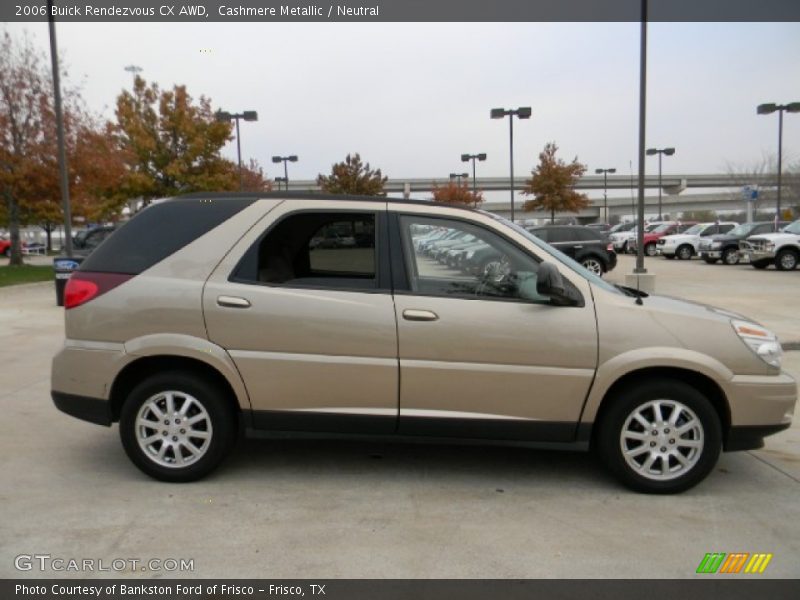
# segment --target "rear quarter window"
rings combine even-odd
[[[254,202],[256,198],[221,198],[207,199],[193,197],[169,199],[147,207],[118,229],[84,260],[79,270],[136,275],[158,263],[230,218]]]

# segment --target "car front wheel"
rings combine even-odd
[[[679,247],[675,255],[681,260],[689,260],[692,258],[694,251],[690,245],[684,245]]]
[[[646,255],[652,257],[656,255],[656,244],[654,243],[650,243],[645,246],[645,251]]]
[[[794,270],[798,264],[798,253],[791,249],[782,249],[777,255],[775,261],[776,269],[784,271]]]
[[[588,257],[582,260],[582,265],[592,273],[598,276],[602,276],[605,270],[601,261],[595,257]]]
[[[722,258],[723,263],[727,265],[735,265],[739,263],[739,254],[737,248],[729,248],[723,251]]]
[[[172,482],[187,482],[199,479],[211,472],[229,452],[236,438],[236,415],[223,391],[213,383],[190,373],[178,372],[166,372],[147,378],[132,390],[123,405],[120,420],[120,434],[123,447],[133,463],[146,474],[156,479]]]
[[[665,494],[681,492],[693,487],[708,475],[718,460],[722,443],[722,435],[719,417],[709,401],[696,389],[680,381],[666,380],[655,380],[629,388],[618,397],[610,400],[613,404],[605,412],[599,425],[597,447],[603,460],[612,473],[629,487],[639,492]]]

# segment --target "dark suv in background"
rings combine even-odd
[[[769,221],[743,223],[726,234],[717,234],[699,242],[699,256],[709,264],[713,264],[721,259],[723,264],[732,265],[738,264],[740,257],[740,242],[751,236],[776,232],[775,222]],[[777,225],[778,231],[790,223],[786,221],[780,221]]]
[[[544,226],[527,228],[531,233],[569,256],[593,273],[599,276],[615,268],[617,261],[617,256],[612,245],[602,233],[588,227],[580,226]]]

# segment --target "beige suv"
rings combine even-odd
[[[674,493],[695,485],[711,471],[721,451],[761,447],[764,437],[789,427],[797,395],[796,382],[780,368],[781,348],[774,334],[745,317],[714,308],[610,285],[519,227],[489,213],[429,203],[389,199],[278,193],[254,195],[190,195],[155,203],[122,226],[90,255],[68,281],[65,294],[66,342],[52,363],[52,398],[61,411],[98,424],[119,422],[122,445],[132,461],[145,473],[165,481],[190,481],[210,473],[230,450],[241,431],[275,434],[382,436],[391,439],[463,440],[597,450],[613,473],[636,491]],[[445,248],[455,251],[448,265],[434,259]]]

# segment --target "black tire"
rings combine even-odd
[[[703,260],[708,264],[714,264],[719,261],[717,260],[719,259],[711,258],[704,258]]]
[[[213,382],[190,372],[172,371],[156,374],[144,380],[131,391],[123,405],[120,418],[120,437],[126,453],[133,463],[146,474],[158,480],[178,483],[194,481],[202,478],[214,470],[231,450],[237,438],[237,415],[226,393]],[[174,391],[192,396],[205,410],[209,417],[212,433],[207,447],[201,457],[185,467],[161,466],[142,449],[137,438],[136,424],[139,413],[145,403],[154,396],[165,391]]]
[[[713,469],[718,459],[722,444],[722,431],[719,416],[707,398],[696,389],[681,381],[668,379],[657,379],[632,385],[614,397],[607,400],[613,403],[603,413],[598,426],[596,446],[601,458],[607,467],[620,481],[633,490],[644,493],[663,494],[679,493],[692,487],[704,479]],[[633,411],[653,400],[677,401],[693,412],[702,427],[703,445],[692,465],[686,472],[671,479],[655,479],[644,475],[629,465],[623,454],[621,435],[627,421]],[[668,420],[665,406],[663,417]],[[678,468],[678,463],[672,459]],[[663,467],[663,462],[657,463]]]
[[[683,260],[690,260],[694,254],[694,251],[691,245],[685,244],[678,247],[675,255],[678,259]]]
[[[800,254],[796,251],[790,248],[786,248],[779,251],[775,259],[775,265],[778,270],[785,271],[790,271],[795,269],[800,261]]]
[[[656,251],[657,249],[656,244],[651,242],[651,243],[646,244],[645,249],[645,254],[650,257],[656,256]]]
[[[761,270],[765,269],[769,266],[770,262],[769,260],[759,260],[761,261],[757,261],[751,262],[751,266],[757,269]]]
[[[722,264],[727,265],[735,265],[739,263],[739,256],[738,249],[734,248],[726,248],[722,254]]]
[[[607,264],[601,257],[592,254],[582,257],[580,261],[582,266],[597,276],[602,277],[607,271]]]

